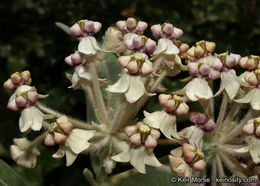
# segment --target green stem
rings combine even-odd
[[[212,165],[211,180],[215,180],[217,176],[217,164],[216,166],[217,162],[216,164],[216,158],[214,158],[212,164]],[[216,181],[212,182],[212,186],[216,186],[216,182],[214,182]]]
[[[48,132],[49,131],[46,131],[43,133],[31,142],[31,143],[26,150],[28,152],[32,151],[33,149],[39,145],[39,143],[43,142],[42,141],[46,136]]]
[[[223,121],[225,114],[227,106],[228,101],[228,97],[225,91],[223,94],[223,96],[222,101],[219,113],[216,124],[216,128],[215,130],[216,132],[214,133],[218,134],[219,130],[220,130],[223,123]]]
[[[222,178],[226,177],[225,174],[223,167],[222,162],[219,156],[220,155],[216,155],[216,159],[217,163],[218,171],[219,176]],[[227,186],[227,184],[226,183],[222,183],[223,186]]]

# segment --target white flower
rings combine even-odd
[[[204,131],[198,127],[194,126],[189,126],[191,127],[188,127],[182,130],[179,135],[184,138],[187,139],[188,139],[189,143],[193,146],[200,150],[202,150],[203,144],[203,139]]]
[[[157,167],[161,166],[160,162],[158,161],[153,152],[151,153],[150,154],[144,146],[142,146],[138,148],[133,148],[133,149],[128,146],[128,148],[124,151],[117,155],[112,157],[113,160],[119,162],[130,162],[130,164],[136,168],[140,173],[144,174],[146,173],[145,166],[146,165]]]
[[[153,55],[161,55],[159,54],[168,55],[175,55],[179,54],[180,51],[178,47],[175,45],[174,44],[171,39],[166,38],[162,38],[158,40],[158,45],[155,51],[154,51]]]
[[[260,110],[260,89],[258,88],[253,88],[255,89],[251,89],[243,98],[235,100],[236,102],[241,103],[250,103],[253,109],[256,110]]]
[[[16,138],[13,140],[15,144],[10,146],[11,156],[14,161],[20,166],[27,168],[33,168],[36,166],[37,158],[40,154],[40,152],[35,148],[34,148],[30,151],[26,151],[29,146],[32,143],[25,138]]]
[[[73,129],[66,140],[65,144],[61,145],[60,146],[60,147],[56,153],[51,156],[54,158],[62,158],[66,153],[66,166],[70,166],[75,160],[78,154],[89,148],[90,144],[91,145],[88,141],[89,140],[94,136],[95,132],[95,130],[89,130],[77,129]]]
[[[105,47],[114,51],[118,53],[120,53],[124,51],[126,49],[123,42],[123,36],[122,32],[117,29],[116,27],[109,27],[105,33]]]
[[[177,116],[169,114],[164,111],[158,111],[151,113],[144,111],[144,113],[145,117],[143,121],[148,125],[153,128],[157,129],[161,129],[160,130],[167,138],[172,139],[172,136],[177,139],[181,139],[178,134],[177,132],[176,117]]]
[[[240,87],[240,82],[236,74],[235,70],[232,69],[225,72],[221,72],[221,82],[219,91],[214,95],[216,96],[221,95],[219,94],[225,90],[230,100],[234,100],[233,99],[236,95]]]
[[[69,88],[79,89],[81,85],[85,80],[90,81],[92,79],[92,75],[91,74],[88,70],[88,67],[85,65],[80,65],[76,67],[75,68],[75,72],[73,74],[71,78],[71,82],[72,84]]]
[[[127,73],[124,73],[120,78],[114,85],[108,86],[108,88],[106,90],[112,93],[124,93],[126,98],[129,103],[133,103],[135,102],[144,95],[145,91],[145,88],[142,77],[140,76],[132,76]]]
[[[86,36],[88,37],[82,37],[78,46],[78,51],[82,53],[82,54],[89,55],[96,55],[97,53],[97,52],[101,51],[101,49],[98,44],[95,38],[96,37],[90,36]]]

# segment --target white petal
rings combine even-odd
[[[32,130],[36,131],[40,131],[42,127],[43,117],[43,115],[39,109],[33,106],[30,107],[31,111],[30,111],[32,116],[33,122],[32,126],[31,127]]]
[[[106,90],[112,93],[124,93],[129,89],[130,83],[130,75],[126,73],[125,75],[124,73],[114,85],[108,86]]]
[[[175,157],[181,158],[182,154],[183,154],[182,151],[182,147],[177,147],[179,148],[176,148],[170,151],[170,154]]]
[[[144,110],[145,119],[144,117],[143,122],[150,126],[151,127],[158,129],[159,129],[162,121],[166,116],[166,114],[168,114],[163,111],[158,111],[151,113],[151,114],[145,111]]]
[[[167,42],[165,40],[167,39],[164,38],[162,38],[158,40],[158,44],[156,49],[153,54],[154,55],[156,55],[166,51],[167,47]]]
[[[20,149],[24,150],[25,149],[30,145],[30,141],[27,140],[27,138],[14,138],[13,140],[15,145],[17,145]]]
[[[24,152],[25,151],[22,151],[19,147],[15,145],[11,145],[10,148],[10,153],[13,160],[16,161],[18,157],[19,158]]]
[[[211,88],[209,86],[207,81],[203,79],[197,78],[196,79],[196,87],[195,94],[198,99],[208,99],[214,96],[213,95]]]
[[[131,149],[130,151],[129,145],[127,150],[120,153],[110,158],[113,160],[117,162],[126,162],[130,161],[131,153],[130,155]]]
[[[260,110],[260,89],[256,89],[253,95],[252,94],[252,99],[250,103],[251,103],[252,108],[255,110]]]
[[[94,49],[97,50],[101,50],[101,49],[98,44],[95,38],[96,37],[90,36],[89,37],[91,41],[91,43]]]
[[[83,37],[83,39],[82,37],[78,46],[78,48],[79,52],[80,52],[87,55],[94,55],[98,52],[97,51],[93,46],[91,37]]]
[[[69,136],[66,140],[66,142],[73,152],[77,154],[89,148],[90,144],[88,141],[90,139],[94,136],[95,132],[94,130],[89,130],[77,129],[73,129]]]
[[[28,85],[21,85],[23,86],[19,86],[16,90],[15,92],[16,96],[17,94],[21,94],[28,91],[32,89],[32,87]]]
[[[179,54],[180,50],[179,49],[172,41],[173,40],[167,39],[163,39],[166,40],[167,44],[167,50],[163,53],[169,55],[175,54],[175,55]]]
[[[25,109],[21,112],[21,115],[19,119],[19,127],[21,132],[24,132],[28,130],[33,124],[33,119],[32,119],[30,111],[30,107]]]
[[[25,153],[22,155],[20,155],[22,156],[18,158],[17,164],[20,166],[27,168],[34,168],[36,165],[37,158],[36,156]]]
[[[218,91],[214,96],[215,98],[215,96],[219,96],[223,91],[225,88],[223,82],[221,80],[220,85],[220,87]]]
[[[79,65],[81,66],[76,67],[76,69],[75,70],[79,77],[87,80],[91,80],[92,78],[92,76],[90,72],[88,72],[87,68],[83,66]]]
[[[191,134],[190,138],[188,138],[189,143],[193,146],[200,150],[202,150],[203,144],[203,139],[204,131],[201,129],[197,127],[194,127]]]
[[[223,83],[226,91],[230,99],[233,100],[233,99],[236,95],[240,87],[240,83],[237,81],[237,77],[236,74],[232,73],[231,69],[230,71],[226,72],[222,72],[221,75],[221,80]]]
[[[177,139],[181,139],[180,138],[177,132],[176,119],[177,118],[173,115],[171,115],[167,114],[161,122],[160,127],[161,132],[169,139],[172,139],[172,136]]]
[[[196,78],[192,80],[182,89],[185,89],[186,93],[186,97],[187,96],[189,100],[193,101],[197,101],[198,99],[195,94],[195,92],[197,88],[198,84],[197,83],[197,79],[199,78]]]
[[[12,102],[10,101],[15,101],[16,95],[16,93],[13,93],[10,97],[8,103]]]
[[[257,89],[253,89],[249,91],[243,98],[235,100],[235,102],[242,103],[247,103],[251,102],[251,101],[256,90]]]
[[[249,152],[249,146],[244,147],[239,149],[234,149],[235,152],[240,153],[245,153]]]
[[[143,174],[145,174],[146,173],[145,168],[144,158],[146,151],[145,153],[145,149],[144,147],[140,147],[136,149],[131,149],[131,156],[130,161],[131,165],[133,165],[137,170],[138,171]]]
[[[250,153],[252,158],[254,162],[254,163],[258,164],[256,163],[260,163],[260,147],[259,149],[260,143],[260,139],[258,139],[254,137],[253,137],[251,142],[249,146],[250,150]]]
[[[147,154],[147,151],[144,156],[144,162],[147,166],[148,165],[152,166],[157,167],[161,166],[161,164],[155,156],[154,153],[150,154]]]
[[[133,103],[138,100],[138,99],[144,95],[145,91],[144,83],[143,82],[142,77],[138,76],[131,76],[130,78],[130,82],[128,91],[125,94],[125,96],[126,98],[129,103]]]
[[[75,160],[77,158],[77,154],[76,154],[73,152],[69,149],[69,148],[65,150],[66,156],[66,166],[70,166]]]
[[[60,147],[56,153],[51,156],[54,158],[62,158],[65,154],[65,152],[64,147]]]

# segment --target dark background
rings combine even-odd
[[[100,0],[68,0],[64,1],[52,0],[7,0],[0,3],[0,74],[0,81],[1,85],[8,78],[11,73],[27,69],[32,71],[33,84],[40,93],[47,93],[51,96],[43,102],[65,113],[85,119],[85,113],[84,96],[82,92],[69,90],[67,88],[70,84],[65,77],[65,73],[73,70],[64,63],[64,58],[75,50],[77,46],[77,41],[66,34],[53,24],[58,21],[70,25],[74,24],[77,20],[86,18],[103,23],[102,31],[96,37],[101,38],[107,28],[118,20],[133,16],[141,20],[148,22],[149,26],[160,23],[169,22],[184,30],[184,35],[181,40],[190,44],[202,39],[216,42],[217,46],[216,52],[222,53],[228,50],[243,56],[251,54],[260,55],[260,10],[259,1],[255,0],[174,0],[157,1],[153,0],[136,0],[132,1],[122,0],[112,0],[108,1]],[[11,92],[0,88],[0,158],[13,167],[33,185],[75,185],[85,185],[85,180],[81,173],[84,167],[89,167],[89,160],[81,154],[71,167],[65,169],[64,160],[53,160],[50,156],[56,150],[40,146],[41,154],[37,167],[31,171],[17,167],[10,158],[9,147],[13,138],[22,136],[18,130],[19,113],[10,111],[5,108]],[[169,87],[174,86],[175,79],[167,80]],[[150,28],[144,33],[151,37]],[[36,134],[29,134],[29,138],[33,138]]]

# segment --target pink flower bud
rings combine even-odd
[[[192,162],[196,154],[196,148],[193,146],[187,143],[185,143],[182,145],[182,149],[184,157],[185,162],[190,163]]]
[[[260,129],[259,125],[256,129],[255,134],[257,137],[260,137]]]
[[[150,133],[150,134],[153,138],[157,140],[158,139],[159,139],[161,134],[160,133],[158,130],[152,129]]]
[[[188,63],[188,69],[191,76],[197,76],[198,74],[198,64],[193,62],[189,62],[191,63]]]
[[[103,25],[99,22],[94,22],[94,33],[95,33],[99,32],[102,26]]]
[[[180,52],[184,53],[185,52],[189,49],[189,45],[184,43],[180,45]]]
[[[151,62],[149,61],[145,61],[147,62],[144,62],[141,68],[141,73],[144,75],[148,75],[152,73],[153,71],[153,66]]]
[[[119,63],[122,67],[126,67],[130,61],[131,57],[129,56],[122,56],[118,58]]]
[[[247,79],[248,83],[254,86],[255,86],[259,83],[258,82],[256,75],[252,72],[250,73],[248,73]]]
[[[222,74],[218,71],[213,69],[210,69],[209,78],[209,79],[214,80],[218,79],[221,75]]]
[[[216,126],[216,123],[211,119],[204,125],[204,129],[208,132],[210,132],[214,130]]]
[[[252,123],[248,123],[250,124],[247,124],[242,128],[243,132],[244,132],[249,135],[253,135],[254,133],[254,124]]]
[[[136,61],[131,61],[131,63],[130,61],[126,67],[129,73],[137,73],[139,71],[138,66]]]
[[[130,143],[131,143],[136,146],[139,146],[141,143],[141,137],[140,133],[139,133],[132,135],[129,139]]]
[[[69,120],[67,121],[61,122],[59,123],[63,129],[66,134],[69,134],[73,129],[73,125]]]
[[[149,148],[153,148],[157,146],[157,142],[155,138],[154,138],[150,135],[149,135],[146,140],[145,143],[145,147]]]
[[[173,37],[176,39],[180,38],[183,34],[183,30],[179,28],[174,27],[173,33]]]
[[[126,21],[126,26],[128,30],[132,30],[136,28],[137,24],[136,19],[132,18],[128,18]]]
[[[174,28],[172,24],[166,23],[163,28],[163,32],[168,36],[171,36],[173,34]]]
[[[210,71],[210,66],[208,64],[204,64],[200,66],[199,71],[202,76],[206,76],[209,75]]]
[[[65,143],[66,139],[67,136],[60,133],[56,133],[55,131],[54,136],[54,140],[56,144],[61,144]]]
[[[198,161],[194,163],[193,163],[191,167],[195,170],[197,171],[201,171],[205,169],[206,167],[206,161],[203,159]]]
[[[171,95],[161,94],[159,96],[159,100],[160,104],[164,106],[167,102],[170,96]]]
[[[171,99],[173,100],[168,100],[165,105],[165,109],[169,112],[171,112],[175,111],[175,100]]]
[[[18,98],[17,96],[15,100],[17,107],[24,108],[26,105],[27,101],[24,97],[20,96],[18,96]]]
[[[181,116],[186,115],[188,113],[189,109],[188,105],[185,103],[181,103],[175,112],[177,114],[175,115]]]
[[[156,47],[156,42],[152,40],[149,38],[146,43],[145,48],[146,48],[146,52],[149,54],[151,54],[155,51]]]
[[[128,126],[125,128],[125,132],[128,137],[132,136],[136,131],[136,127],[134,126]]]
[[[64,61],[65,61],[65,64],[66,62],[69,66],[73,66],[74,65],[71,58],[71,55],[70,55],[66,57]]]
[[[87,33],[91,33],[94,32],[94,22],[92,21],[86,21],[84,25],[84,29]]]
[[[254,70],[257,66],[257,65],[254,60],[255,59],[248,59],[247,62],[246,67],[250,70]]]
[[[124,21],[118,21],[116,24],[117,28],[121,31],[125,32],[126,30],[126,22]]]
[[[206,115],[203,113],[199,113],[191,112],[189,115],[189,119],[193,124],[197,125],[201,125],[205,123],[207,119]]]
[[[52,135],[51,134],[47,134],[45,138],[44,143],[46,146],[54,146],[55,144],[55,142]]]
[[[22,78],[26,81],[28,81],[31,77],[30,71],[26,70],[27,71],[23,71],[21,74]]]
[[[242,68],[246,68],[247,64],[248,57],[244,57],[240,59],[239,64]]]
[[[6,81],[5,82],[3,85],[4,88],[10,90],[14,89],[14,85],[11,79],[9,79]]]
[[[152,33],[155,38],[158,39],[162,37],[161,27],[158,23],[157,25],[153,25],[151,28]]]
[[[141,37],[135,37],[133,40],[133,44],[135,49],[140,49],[143,45],[143,43]]]
[[[216,70],[220,71],[222,69],[223,65],[220,60],[215,60],[211,65],[211,67],[215,69]]]
[[[236,62],[235,64],[236,66],[239,62],[241,58],[242,57],[238,54],[231,53],[230,56],[234,57]]]
[[[8,102],[7,107],[9,109],[13,111],[17,111],[18,110],[18,106],[16,105],[16,101],[14,98],[12,101]]]
[[[12,79],[13,84],[19,84],[21,80],[21,76],[17,73],[13,73],[11,76],[11,81]]]
[[[143,21],[139,21],[137,25],[136,32],[138,34],[143,34],[144,30],[147,30],[145,29],[149,26],[148,25],[147,23]]]
[[[226,66],[231,68],[232,67],[236,65],[236,59],[232,56],[228,55],[230,56],[226,56],[226,61],[225,62]]]
[[[38,95],[37,92],[33,91],[30,91],[27,93],[29,101],[33,104],[35,104],[36,103],[38,99]]]
[[[135,46],[133,44],[133,40],[129,39],[125,40],[124,43],[125,47],[129,50],[134,50],[135,48]]]
[[[74,25],[70,27],[70,31],[72,36],[75,37],[80,37],[83,33],[80,28],[78,24],[76,22]]]
[[[75,53],[71,55],[71,60],[73,65],[77,65],[81,63],[81,58],[79,53],[77,52],[75,52]]]

